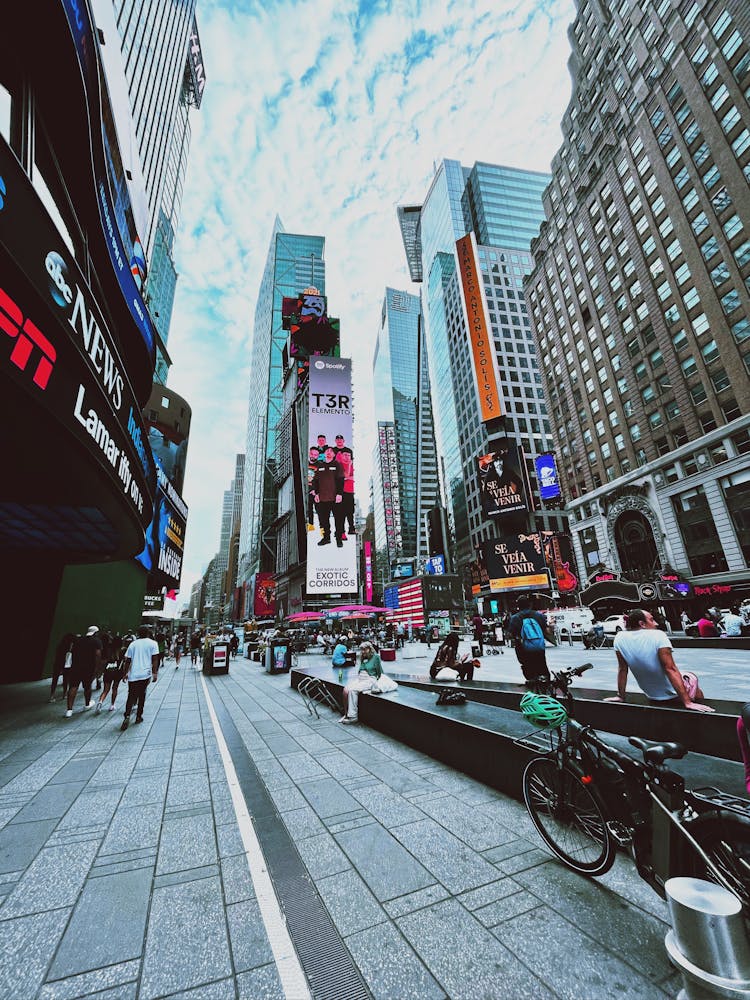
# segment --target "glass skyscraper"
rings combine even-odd
[[[421,323],[421,302],[419,297],[404,291],[386,288],[373,363],[375,414],[379,432],[375,458],[375,487],[373,496],[378,564],[381,575],[395,559],[424,558],[428,549],[423,515],[440,501],[427,355]],[[389,447],[395,444],[395,465],[391,468]],[[394,488],[398,496],[397,511],[393,510]]]
[[[295,296],[306,287],[315,287],[325,295],[324,237],[286,233],[278,216],[275,221],[256,306],[250,379],[238,585],[249,583],[255,571],[275,571],[275,539],[272,526],[277,516],[278,496],[274,473],[277,427],[283,415],[283,352],[289,333],[282,327],[282,298]]]
[[[475,459],[489,448],[487,430],[480,418],[455,253],[455,241],[471,231],[475,232],[504,399],[506,433],[524,450],[529,468],[533,468],[533,456],[550,449],[549,428],[535,350],[522,289],[524,275],[531,267],[530,243],[544,218],[541,197],[550,176],[481,162],[468,169],[452,159],[440,162],[422,206],[403,206],[398,213],[411,276],[425,284],[425,319],[432,388],[436,401],[435,428],[439,459],[443,465],[449,520],[455,545],[455,565],[461,573],[475,556],[476,547],[496,532],[495,526],[485,520],[481,509]],[[559,531],[561,523],[556,514],[536,518],[541,527]]]

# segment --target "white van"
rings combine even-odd
[[[549,625],[561,639],[568,639],[570,636],[580,638],[591,629],[595,620],[595,615],[589,607],[576,607],[574,608],[556,608],[550,609],[545,612]]]

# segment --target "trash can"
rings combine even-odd
[[[291,666],[291,644],[289,640],[275,640],[270,643],[266,651],[266,663],[265,668],[267,673],[275,674],[289,671]]]
[[[203,672],[208,675],[221,674],[227,674],[229,671],[229,643],[225,642],[212,642],[204,652],[203,668]]]
[[[395,648],[381,648],[380,653],[380,657],[381,661],[386,662],[392,662],[396,660],[396,652]]]

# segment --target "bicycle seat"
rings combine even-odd
[[[646,763],[658,765],[662,764],[665,759],[682,759],[688,752],[685,747],[678,743],[670,742],[664,743],[660,743],[636,737],[631,736],[628,741],[632,746],[642,751],[644,760]]]

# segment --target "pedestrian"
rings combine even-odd
[[[167,652],[168,645],[167,642],[167,637],[164,632],[160,631],[156,635],[156,640],[158,648],[158,656],[157,675],[159,670],[162,666]]]
[[[729,637],[740,637],[742,633],[743,620],[739,613],[739,606],[733,605],[728,613],[723,616],[722,625],[725,635]]]
[[[680,619],[681,625],[683,632],[686,632],[687,628],[690,623],[690,618],[686,611],[683,610],[680,615]]]
[[[697,623],[698,636],[702,638],[711,637],[718,637],[720,634],[717,624],[710,608],[701,617]]]
[[[429,673],[432,680],[439,679],[439,673],[446,668],[458,672],[458,679],[472,681],[475,668],[480,665],[478,660],[470,660],[468,654],[458,657],[459,636],[457,632],[451,632],[446,637],[439,649],[430,667]]]
[[[546,661],[546,640],[553,642],[553,635],[548,626],[546,618],[541,612],[533,610],[530,598],[524,595],[518,598],[516,613],[511,616],[507,632],[514,639],[516,656],[521,666],[527,685],[539,678],[549,679],[549,672]]]
[[[175,669],[178,669],[180,660],[184,649],[184,640],[181,632],[175,637],[174,646]]]
[[[158,678],[160,652],[158,643],[149,636],[148,626],[140,626],[138,630],[138,638],[129,645],[125,654],[123,675],[128,684],[128,693],[123,722],[120,730],[127,730],[133,706],[137,706],[135,723],[143,722],[143,713],[147,687],[150,679],[156,682]]]
[[[345,724],[350,724],[358,722],[358,699],[359,693],[368,691],[373,689],[382,674],[381,660],[370,642],[363,642],[360,647],[360,665],[357,679],[346,685],[343,692],[343,706],[344,714],[339,721]]]
[[[56,648],[53,660],[51,680],[50,703],[56,702],[55,693],[58,681],[62,679],[63,698],[65,697],[68,687],[69,672],[72,664],[72,644],[75,637],[75,633],[67,632],[61,638]]]
[[[405,643],[405,639],[406,629],[404,624],[402,621],[398,621],[396,628],[396,648],[402,648]]]
[[[104,662],[103,681],[103,690],[96,704],[95,710],[96,714],[100,713],[111,690],[111,703],[109,707],[110,712],[115,711],[115,704],[119,687],[123,674],[123,660],[122,651],[123,639],[116,635],[110,638],[110,643],[104,646],[103,657]]]
[[[483,645],[484,627],[484,623],[481,616],[478,612],[472,617],[473,635],[474,641],[479,645],[479,656],[484,655]]]
[[[230,657],[236,658],[239,646],[239,641],[237,635],[233,632],[230,638]]]
[[[194,666],[198,661],[201,642],[200,632],[197,631],[192,634],[190,641],[191,664]]]
[[[91,625],[84,636],[78,636],[74,638],[71,651],[72,658],[67,696],[67,706],[66,717],[71,717],[75,699],[79,686],[83,685],[85,702],[84,709],[95,707],[91,696],[94,676],[100,668],[102,656],[102,641],[96,636],[100,629],[95,625]]]
[[[715,710],[709,706],[697,703],[694,699],[704,697],[694,673],[681,673],[674,661],[671,641],[664,631],[658,629],[657,624],[651,613],[642,609],[634,609],[625,615],[626,629],[615,636],[614,645],[618,663],[617,695],[603,700],[611,702],[625,702],[628,670],[632,671],[637,683],[653,705],[672,707],[681,707],[708,714]]]

